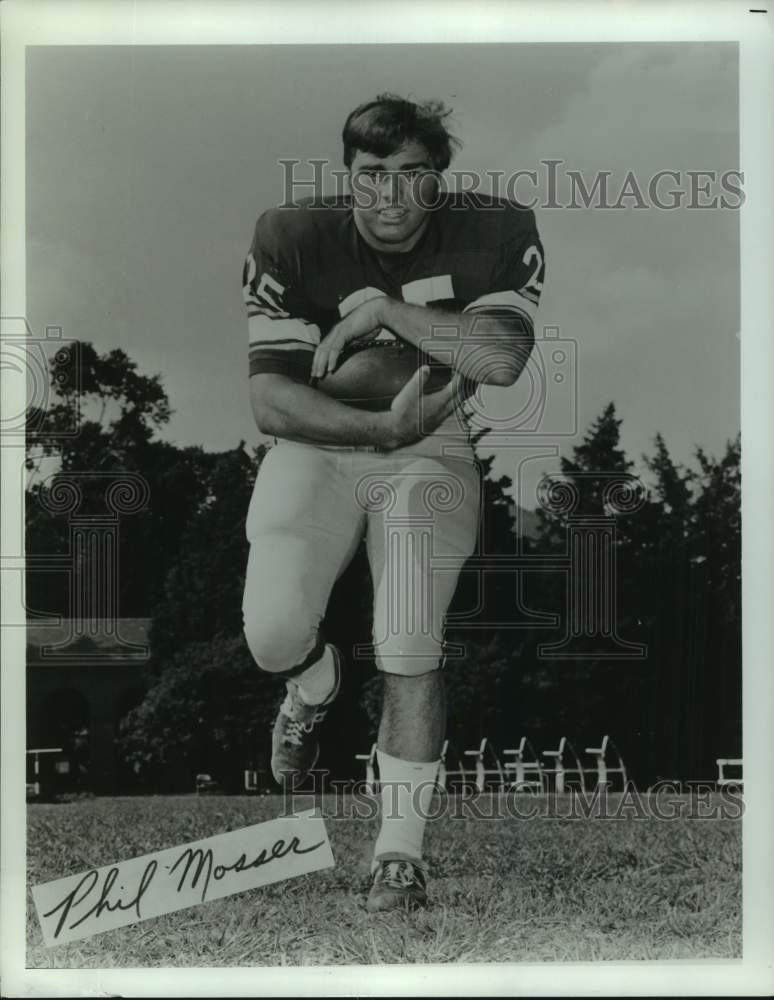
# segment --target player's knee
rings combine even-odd
[[[429,641],[425,636],[423,642],[403,642],[393,639],[376,645],[376,666],[382,673],[406,676],[419,676],[440,669],[442,662],[442,648],[440,643]]]
[[[303,661],[316,641],[316,631],[311,622],[308,627],[299,626],[298,622],[289,622],[275,617],[253,616],[249,618],[245,615],[243,630],[248,647],[259,669],[269,673],[282,673],[291,669]]]

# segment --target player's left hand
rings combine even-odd
[[[370,341],[376,337],[383,325],[382,310],[385,296],[380,296],[369,300],[354,309],[331,329],[317,348],[313,359],[311,372],[312,378],[321,378],[335,369],[342,351],[347,344],[357,340]]]

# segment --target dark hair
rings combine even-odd
[[[375,100],[362,104],[350,113],[345,123],[342,135],[344,147],[344,163],[349,168],[357,150],[382,157],[391,155],[408,142],[415,141],[422,144],[430,155],[434,170],[441,171],[448,167],[454,152],[462,146],[461,142],[446,129],[445,122],[452,112],[442,102],[433,100],[418,104],[389,93],[377,95]]]

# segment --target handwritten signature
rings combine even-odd
[[[121,873],[120,866],[113,866],[104,873],[104,880],[99,887],[100,875],[98,870],[93,869],[83,875],[79,882],[53,908],[43,915],[46,919],[60,913],[53,937],[57,938],[63,929],[72,930],[91,917],[98,919],[104,914],[119,911],[134,911],[138,920],[143,918],[141,903],[159,870],[157,859],[151,859],[145,867],[135,892],[128,900],[114,892],[115,883]],[[325,844],[324,840],[307,847],[301,847],[299,838],[295,836],[286,843],[284,839],[278,839],[269,847],[264,848],[250,861],[243,852],[234,862],[227,864],[217,862],[212,849],[185,848],[171,865],[165,867],[169,878],[180,869],[174,891],[178,893],[201,886],[200,902],[204,902],[212,879],[219,881],[229,873],[238,873],[261,867],[291,854],[308,854]],[[84,904],[92,904],[89,909],[81,911]],[[77,918],[68,924],[70,917]],[[123,885],[119,889],[126,891]]]

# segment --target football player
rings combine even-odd
[[[385,687],[377,748],[383,815],[374,853],[368,911],[426,904],[426,870],[422,849],[425,821],[438,769],[446,717],[442,664],[443,624],[461,568],[476,546],[481,486],[462,403],[471,382],[509,387],[520,376],[534,343],[533,322],[544,276],[544,258],[533,212],[492,196],[444,192],[440,179],[458,144],[446,126],[448,111],[438,102],[418,104],[387,94],[356,108],[346,120],[342,136],[350,193],[268,210],[258,219],[242,278],[248,315],[251,405],[260,431],[275,438],[257,478],[245,525],[250,547],[243,604],[244,634],[258,667],[284,679],[288,691],[273,729],[272,772],[280,784],[295,784],[316,765],[320,726],[340,687],[340,652],[326,642],[320,626],[333,584],[353,556],[364,533],[374,588],[374,649]],[[420,365],[384,412],[352,407],[320,390],[346,351],[385,339],[451,366],[455,375],[443,390],[422,394],[429,367]]]

